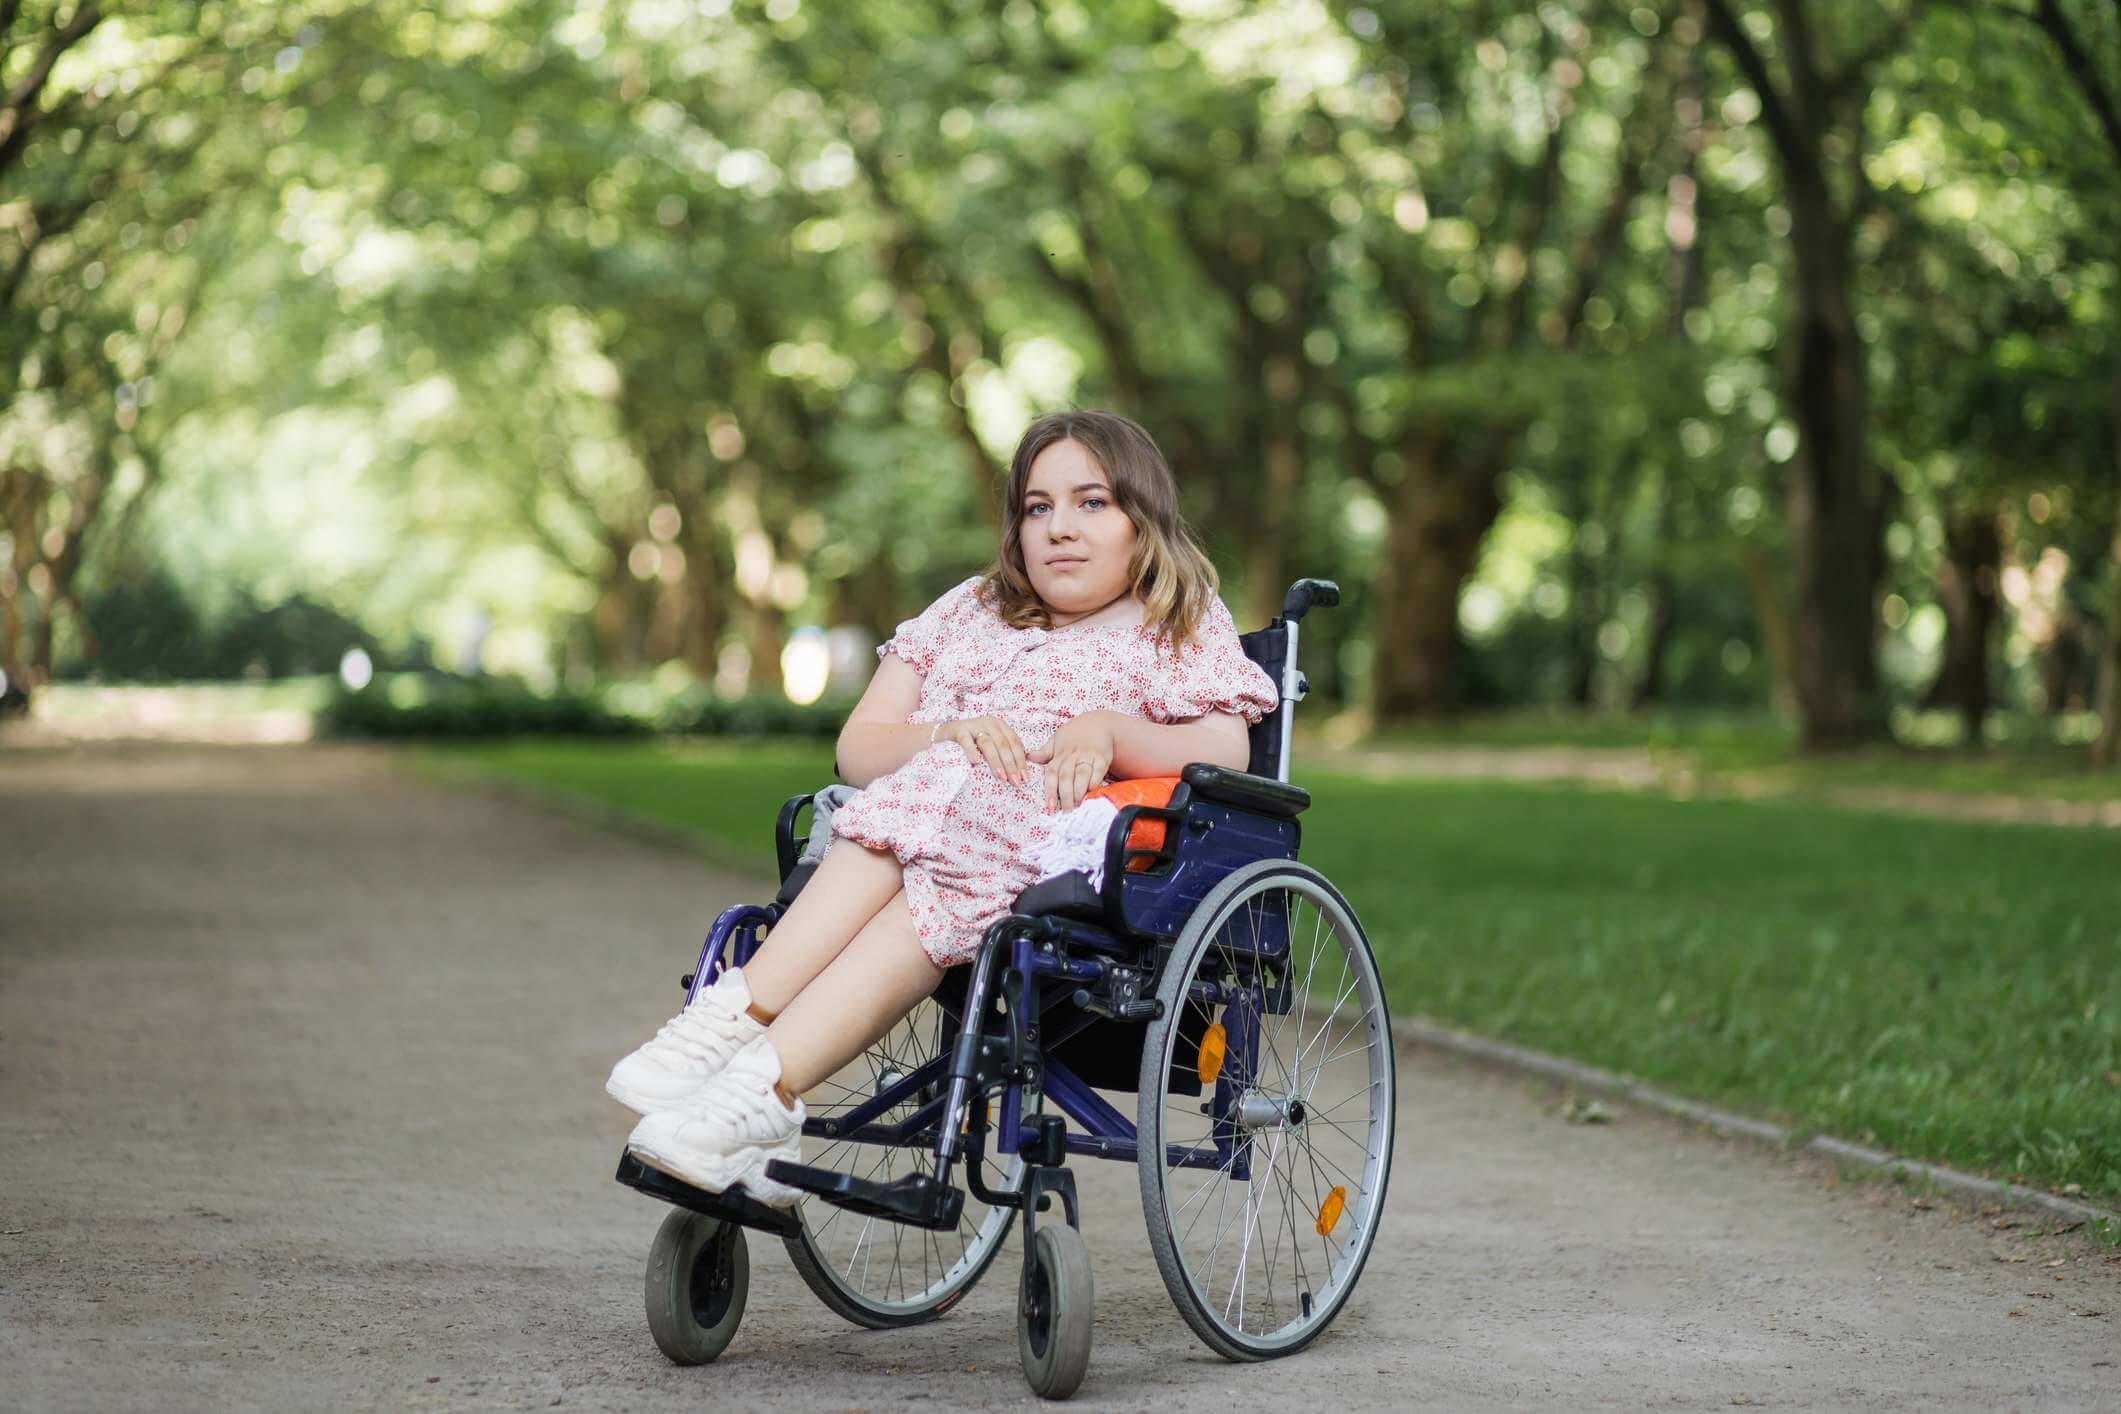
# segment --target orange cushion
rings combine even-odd
[[[1110,800],[1117,809],[1131,805],[1166,806],[1180,781],[1180,777],[1157,777],[1113,782],[1089,792],[1089,798]],[[1165,822],[1155,818],[1137,818],[1130,827],[1126,846],[1131,851],[1154,851],[1163,848],[1166,832]],[[1131,872],[1147,869],[1153,861],[1144,857],[1130,860],[1128,867]]]

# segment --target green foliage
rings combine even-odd
[[[634,735],[647,731],[646,723],[611,711],[595,695],[564,692],[540,693],[521,683],[494,678],[466,679],[433,674],[421,675],[380,675],[359,691],[340,689],[316,716],[319,733],[343,737],[406,738],[493,737],[548,734],[603,736]]]
[[[360,647],[374,660],[385,661],[383,650],[358,622],[301,594],[275,604],[263,605],[243,595],[221,613],[210,615],[196,606],[184,586],[169,573],[159,570],[110,582],[86,597],[82,612],[81,652],[58,663],[57,677],[122,682],[164,682],[293,677],[336,672],[345,652]]]
[[[520,681],[498,677],[466,677],[430,672],[380,674],[360,690],[338,689],[317,715],[319,731],[332,736],[382,738],[556,736],[630,736],[654,733],[677,737],[720,737],[828,740],[836,737],[852,705],[844,700],[799,705],[774,692],[723,698],[695,687],[667,693],[648,683],[624,683],[580,691],[561,689],[541,692]]]
[[[789,627],[853,622],[879,633],[991,554],[999,466],[1024,418],[1056,405],[1119,405],[1162,439],[1241,619],[1251,623],[1297,573],[1337,573],[1351,590],[1314,681],[1327,701],[1373,699],[1418,648],[1395,611],[1418,597],[1464,632],[1432,634],[1468,703],[1779,702],[1792,666],[1775,652],[1795,557],[1784,490],[1800,446],[1782,380],[1792,297],[1791,196],[1754,83],[1688,6],[1356,4],[797,7],[308,0],[246,6],[167,2],[111,8],[67,49],[0,156],[0,584],[20,615],[0,619],[0,659],[48,668],[98,589],[165,565],[206,613],[301,595],[372,628],[388,648],[485,640],[491,663],[531,678],[631,675],[665,662],[770,691]],[[1975,504],[2015,523],[2015,556],[2065,555],[2069,634],[2020,606],[1996,655],[2012,702],[2035,702],[2043,663],[2111,614],[2116,184],[2084,73],[2116,92],[2121,36],[2109,5],[2062,0],[2087,69],[2041,24],[1991,6],[1730,4],[1773,72],[1792,75],[1792,15],[1867,101],[1837,115],[1832,197],[1851,217],[1851,293],[1869,362],[1871,449],[1898,489],[1885,525],[1886,688],[1914,701],[1937,668],[1943,525]],[[8,84],[82,6],[10,7]]]

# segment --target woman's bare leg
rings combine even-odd
[[[841,838],[835,841],[787,912],[766,936],[770,946],[762,946],[742,970],[755,1005],[767,1014],[781,1012],[848,947],[865,926],[900,892],[902,867],[894,855]]]
[[[880,1038],[935,989],[944,974],[922,949],[902,892],[885,904],[819,974],[783,1009],[766,1034],[782,1064],[782,1086],[788,1094],[798,1096],[829,1078]]]

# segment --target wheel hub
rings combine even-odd
[[[1258,1090],[1251,1090],[1241,1095],[1231,1117],[1240,1128],[1251,1131],[1273,1128],[1292,1129],[1305,1123],[1306,1111],[1303,1101],[1297,1097],[1276,1097]]]

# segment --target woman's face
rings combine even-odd
[[[1081,444],[1067,439],[1047,446],[1032,462],[1026,482],[1018,539],[1033,590],[1052,612],[1067,618],[1081,617],[1111,604],[1131,588],[1131,559],[1137,533],[1132,522],[1118,506],[1107,476]]]

